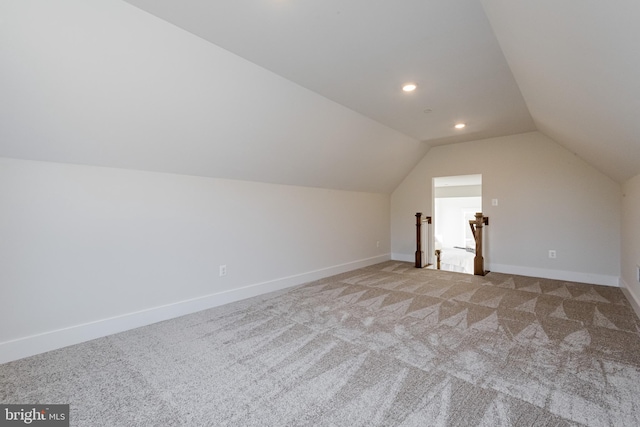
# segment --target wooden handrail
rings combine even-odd
[[[483,252],[482,254],[483,239],[482,230],[484,225],[489,225],[489,217],[484,217],[481,212],[475,214],[475,220],[470,220],[469,223],[475,242],[474,275],[485,276]],[[421,227],[424,222],[431,224],[433,219],[429,216],[422,220],[422,213],[418,212],[416,215],[416,239],[415,266],[417,268],[424,268],[423,261],[424,252],[422,250]],[[437,268],[440,269],[440,250],[436,250],[437,264],[438,262]]]
[[[422,219],[422,213],[418,212],[415,216],[416,216],[416,240],[417,246],[415,254],[415,268],[421,268],[425,267],[423,263],[424,252],[422,251],[421,232],[422,223],[426,222],[428,224],[432,224],[432,219],[430,215]]]

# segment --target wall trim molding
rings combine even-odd
[[[537,268],[497,264],[488,264],[484,267],[490,271],[502,273],[560,280],[616,287],[620,287],[620,276],[593,274],[595,273],[587,273]]]
[[[601,285],[608,286],[619,287],[621,279],[617,276],[602,275],[598,274],[546,269],[498,264],[490,264],[488,263],[484,265],[486,269],[491,271],[501,273],[543,278]],[[413,254],[391,253],[391,260],[410,262],[413,263],[415,260]]]
[[[637,316],[640,317],[640,299],[629,286],[628,286],[623,278],[620,278],[620,287],[625,296],[634,310]]]
[[[186,300],[82,324],[7,341],[0,343],[0,364],[99,338],[182,316],[259,295],[288,288],[338,274],[390,260],[390,253],[336,265],[299,274],[284,277]]]

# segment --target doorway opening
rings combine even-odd
[[[434,253],[428,255],[433,261],[433,268],[438,268],[438,263],[441,270],[453,271],[470,274],[474,274],[475,240],[469,221],[475,219],[475,214],[482,211],[482,174],[434,177],[433,180],[433,217],[434,227],[432,248],[434,248]]]

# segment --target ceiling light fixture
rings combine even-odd
[[[466,124],[464,123],[459,123],[455,125],[455,128],[458,129],[462,129],[466,127]]]
[[[413,83],[407,83],[409,84],[405,84],[402,88],[402,90],[406,92],[410,92],[414,91],[417,87],[417,85]]]

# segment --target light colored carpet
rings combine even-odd
[[[393,426],[640,426],[640,323],[620,289],[491,273],[484,277],[413,268],[409,263],[388,262],[281,291],[10,363],[0,366],[0,403],[70,403],[72,426]]]

